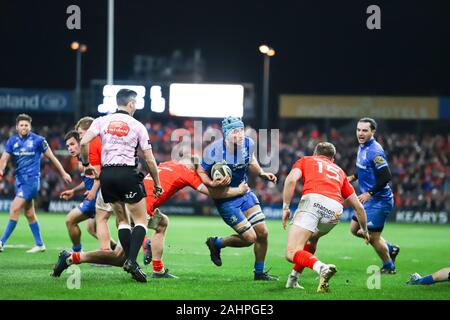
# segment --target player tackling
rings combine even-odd
[[[156,231],[151,240],[152,261],[153,269],[152,278],[175,278],[164,265],[162,258],[164,246],[164,240],[169,221],[168,217],[157,208],[169,199],[178,191],[183,188],[188,186],[204,194],[220,198],[235,197],[246,193],[249,189],[245,183],[240,184],[238,188],[232,188],[228,187],[219,190],[212,188],[207,188],[202,182],[196,172],[197,161],[193,161],[193,159],[184,158],[179,161],[170,161],[161,163],[158,167],[159,175],[162,187],[165,191],[162,196],[155,198],[151,192],[154,186],[154,182],[150,175],[147,175],[144,180],[145,189],[148,195],[145,199],[146,203],[147,213],[149,217],[148,227]],[[126,258],[124,250],[119,244],[114,251],[106,251],[102,250],[91,252],[70,252],[65,250],[60,252],[58,260],[54,267],[53,276],[57,277],[72,264],[91,263],[106,264],[116,266],[122,266]],[[143,170],[149,170],[143,162]]]

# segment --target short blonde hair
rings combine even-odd
[[[90,126],[94,120],[94,118],[92,117],[87,116],[82,118],[76,123],[75,128],[75,130],[79,130],[77,129],[80,128],[83,130],[88,130]]]
[[[333,159],[336,153],[336,149],[334,145],[332,143],[326,142],[321,142],[317,144],[314,150],[314,155],[320,156],[324,156],[330,159]]]

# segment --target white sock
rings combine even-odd
[[[297,278],[299,277],[300,273],[293,269],[290,275]]]
[[[315,262],[313,266],[313,270],[317,272],[319,275],[320,273],[320,268],[321,270],[322,266],[325,266],[325,264],[318,260],[318,261]]]

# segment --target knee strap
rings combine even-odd
[[[261,212],[263,211],[259,211],[251,215],[248,219],[248,220],[252,226],[253,226],[260,223],[264,222],[265,218],[265,215]]]

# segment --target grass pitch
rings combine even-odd
[[[166,240],[164,259],[165,264],[179,279],[150,279],[147,284],[136,283],[119,267],[94,267],[88,264],[80,265],[80,289],[69,289],[67,283],[71,275],[66,270],[60,278],[51,278],[50,273],[60,250],[71,248],[64,221],[65,216],[61,214],[39,214],[43,237],[47,249],[46,253],[30,254],[24,252],[33,245],[32,235],[24,217],[22,217],[4,252],[0,253],[0,300],[15,299],[146,299],[163,300],[167,299],[226,300],[265,300],[280,299],[284,300],[351,299],[415,299],[450,300],[450,283],[446,282],[428,286],[409,286],[405,284],[411,273],[416,272],[424,275],[450,265],[450,226],[387,224],[383,236],[402,248],[397,261],[398,275],[382,275],[379,289],[369,289],[367,284],[369,276],[368,267],[372,265],[380,266],[380,262],[373,249],[351,235],[348,223],[340,223],[331,233],[320,240],[317,255],[322,262],[336,264],[338,272],[330,283],[331,293],[321,294],[315,292],[318,282],[317,275],[310,269],[305,270],[300,281],[305,290],[283,288],[292,266],[285,260],[284,255],[287,232],[282,229],[280,221],[268,221],[269,235],[269,247],[266,264],[272,274],[280,276],[280,282],[253,282],[253,248],[227,248],[222,251],[223,267],[217,267],[210,262],[209,252],[204,243],[208,236],[231,234],[232,230],[216,217],[172,217]],[[84,251],[98,249],[97,241],[89,236],[82,223],[82,242]],[[4,230],[8,217],[7,213],[0,213],[0,233]],[[150,276],[152,266],[145,266],[146,273]],[[116,232],[111,220],[111,229],[114,237]],[[369,279],[369,283],[376,284],[376,280]],[[138,258],[142,266],[142,253]]]

